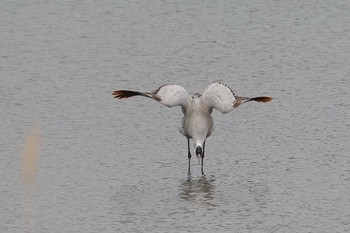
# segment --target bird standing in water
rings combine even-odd
[[[118,90],[113,92],[114,97],[120,99],[128,98],[134,96],[143,96],[153,99],[166,106],[169,107],[181,106],[184,116],[182,120],[182,125],[179,129],[180,133],[187,138],[188,146],[188,174],[190,174],[190,164],[191,158],[190,139],[194,140],[195,153],[200,162],[202,175],[204,175],[203,166],[205,143],[207,138],[212,134],[214,122],[211,114],[214,108],[225,114],[231,111],[244,103],[252,101],[261,102],[270,102],[273,98],[265,96],[249,98],[251,97],[243,97],[235,95],[233,91],[227,85],[220,81],[214,81],[205,90],[202,95],[197,93],[191,96],[182,86],[171,84],[162,85],[153,92],[144,92],[125,90]]]

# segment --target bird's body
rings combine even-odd
[[[263,102],[267,102],[271,101],[272,97],[258,97],[252,98],[236,96],[230,88],[225,84],[219,81],[217,81],[210,84],[203,93],[202,95],[197,93],[191,96],[187,92],[184,88],[178,85],[165,85],[161,86],[156,90],[152,92],[143,92],[124,90],[118,90],[113,93],[114,97],[121,99],[139,95],[151,98],[169,107],[181,106],[184,116],[182,120],[182,124],[178,131],[188,139],[188,156],[189,160],[188,173],[190,173],[190,162],[191,156],[189,139],[194,139],[195,152],[201,163],[201,170],[203,175],[203,164],[205,144],[206,139],[212,134],[214,122],[211,113],[214,108],[223,113],[228,113],[243,103],[251,101]]]
[[[195,139],[195,144],[200,144],[205,141],[206,138],[210,136],[213,130],[213,126],[214,122],[211,114],[211,110],[207,108],[205,104],[201,100],[201,98],[197,95],[193,95],[189,102],[189,106],[184,110],[184,115],[181,128],[178,130],[186,137]]]

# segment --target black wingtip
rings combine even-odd
[[[251,98],[250,100],[258,102],[269,102],[274,98],[266,96],[262,96],[260,97]]]
[[[114,96],[114,98],[122,99],[127,98],[138,95],[140,95],[140,93],[139,92],[124,90],[118,90],[114,91],[112,95]]]

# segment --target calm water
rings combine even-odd
[[[350,136],[349,132],[350,48],[350,1],[206,1],[195,2],[181,1],[5,1],[0,2],[0,73],[1,123],[0,158],[0,232],[256,232],[350,232]],[[214,111],[215,131],[206,143],[205,176],[200,176],[200,166],[193,160],[192,177],[187,177],[187,140],[177,131],[182,115],[179,108],[170,109],[148,99],[140,98],[118,101],[110,95],[114,89],[131,89],[151,91],[163,83],[181,84],[191,93],[202,92],[212,80],[223,80],[241,96],[271,95],[275,99],[269,104],[254,103],[243,105],[226,116]],[[25,140],[32,127],[39,128],[40,147],[31,190],[26,191],[22,168]]]

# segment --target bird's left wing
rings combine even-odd
[[[152,92],[144,92],[125,90],[118,90],[113,92],[114,97],[119,99],[128,98],[134,96],[142,96],[150,98],[155,100],[159,102],[168,107],[181,106],[185,108],[186,108],[190,99],[190,97],[188,93],[182,86],[178,85],[176,85],[166,84],[161,86],[154,91]]]
[[[218,110],[222,113],[227,113],[233,110],[234,109],[233,104],[236,100],[236,98],[234,92],[227,85],[222,82],[218,81],[217,81],[210,84],[203,93],[202,95],[202,99],[204,102],[208,107],[210,109],[214,108]]]
[[[222,113],[227,113],[231,111],[239,106],[243,103],[251,101],[262,102],[269,102],[273,98],[264,96],[251,98],[247,97],[236,96],[232,90],[232,89],[222,82],[217,81],[210,84],[203,93],[202,98],[205,103],[208,107],[210,109],[214,108],[218,110]]]

